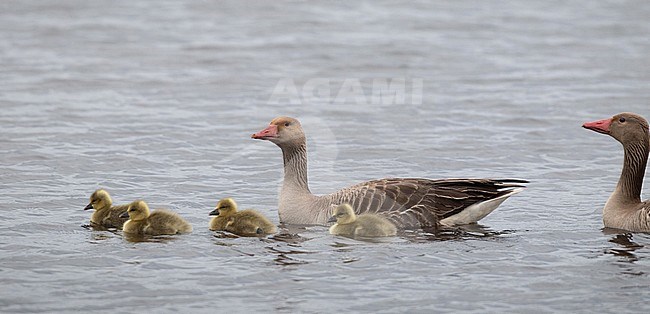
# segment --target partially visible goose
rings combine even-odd
[[[250,209],[238,211],[236,202],[231,198],[224,198],[218,202],[216,208],[209,214],[216,217],[211,218],[210,225],[210,230],[217,231],[226,231],[243,236],[253,236],[265,234],[272,234],[277,231],[276,226],[260,213]]]
[[[95,210],[90,219],[91,225],[101,226],[108,228],[115,228],[122,229],[123,224],[129,219],[119,217],[122,213],[126,212],[128,205],[121,205],[113,206],[110,194],[105,190],[99,189],[91,194],[89,204],[83,209],[86,210],[93,209]]]
[[[279,214],[281,222],[292,224],[325,224],[332,213],[331,205],[349,203],[357,214],[372,212],[380,214],[388,218],[402,229],[427,228],[435,227],[439,224],[449,226],[468,224],[477,222],[491,212],[510,196],[523,190],[526,180],[508,179],[499,180],[489,179],[445,179],[435,180],[415,178],[391,178],[364,182],[328,195],[318,196],[312,194],[308,186],[306,140],[304,132],[299,121],[289,117],[279,117],[271,121],[268,127],[252,135],[253,139],[269,140],[281,148],[284,161],[284,180],[279,199]]]
[[[335,207],[333,215],[328,222],[337,222],[329,228],[330,234],[351,237],[384,237],[396,235],[396,228],[394,224],[387,219],[379,215],[367,213],[357,216],[350,205],[346,203]]]
[[[128,210],[120,216],[124,218],[128,217],[130,219],[124,223],[123,229],[125,233],[156,235],[171,235],[179,233],[188,233],[192,231],[192,226],[176,213],[162,209],[158,209],[151,213],[147,203],[141,200],[137,200],[128,205]]]
[[[642,117],[633,113],[620,113],[611,118],[585,123],[582,127],[601,133],[609,135],[621,143],[624,150],[624,162],[621,175],[614,191],[609,198],[603,210],[603,220],[605,227],[616,228],[636,232],[650,232],[650,200],[642,202],[640,197],[650,146],[650,139],[648,122]]]

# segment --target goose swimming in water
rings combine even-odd
[[[146,202],[139,200],[129,204],[128,209],[121,217],[130,219],[124,224],[123,229],[125,233],[156,235],[171,235],[179,233],[188,233],[192,231],[192,226],[177,214],[168,210],[160,209],[150,212],[149,208]]]
[[[353,208],[348,204],[341,204],[334,209],[333,215],[328,222],[336,222],[329,229],[330,234],[351,237],[384,237],[396,235],[396,228],[394,224],[384,217],[374,214],[362,214],[358,216],[354,213]]]
[[[217,231],[226,231],[243,236],[253,236],[265,234],[272,234],[277,231],[276,226],[260,213],[250,209],[238,211],[236,202],[231,198],[226,198],[219,201],[215,209],[209,215],[214,216],[210,222],[210,230]]]
[[[308,186],[306,139],[299,120],[288,117],[278,117],[270,122],[268,127],[252,135],[253,139],[268,140],[279,146],[283,153],[284,167],[284,179],[279,198],[279,214],[281,222],[292,224],[325,224],[332,213],[331,205],[349,203],[357,214],[366,213],[377,213],[391,220],[399,229],[431,228],[439,225],[452,226],[474,223],[485,217],[509,197],[522,191],[527,181],[515,179],[440,179],[436,180],[417,178],[389,178],[364,182],[327,195],[319,196],[312,194]]]
[[[101,226],[107,228],[113,228],[122,229],[123,224],[129,219],[125,218],[119,218],[122,213],[126,212],[128,205],[121,205],[113,206],[110,194],[105,190],[99,189],[91,194],[89,204],[83,209],[86,210],[93,209],[95,210],[90,219],[91,225]]]
[[[605,227],[621,229],[636,232],[650,232],[650,200],[641,201],[641,193],[650,147],[650,134],[648,122],[642,116],[632,113],[620,113],[611,118],[585,123],[582,127],[611,136],[622,144],[624,152],[624,161],[622,171],[617,185],[603,208],[603,222]]]

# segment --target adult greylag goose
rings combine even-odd
[[[606,227],[621,229],[636,232],[650,232],[650,199],[642,202],[640,197],[650,146],[650,139],[648,122],[642,117],[633,113],[620,113],[611,118],[585,123],[582,127],[601,133],[609,135],[621,143],[624,150],[624,161],[621,175],[616,187],[603,208],[603,222]]]
[[[367,213],[356,216],[352,208],[348,203],[337,206],[334,210],[333,215],[327,222],[336,222],[329,229],[330,234],[351,237],[384,237],[396,235],[396,228],[394,224],[385,217],[375,214]]]
[[[279,117],[271,121],[268,127],[252,135],[252,138],[271,141],[282,149],[284,163],[284,179],[279,198],[279,214],[281,222],[291,224],[325,224],[332,213],[332,206],[348,202],[357,214],[368,213],[378,213],[388,218],[400,229],[432,228],[440,225],[451,226],[475,223],[490,213],[510,196],[523,190],[526,180],[508,179],[444,179],[434,180],[418,178],[389,178],[364,182],[327,195],[317,196],[312,194],[308,185],[306,139],[299,120],[288,117]]]
[[[113,228],[122,229],[123,224],[129,219],[125,218],[120,218],[119,215],[127,211],[128,205],[119,205],[113,206],[112,200],[109,193],[106,190],[98,189],[91,194],[89,204],[83,209],[86,210],[93,209],[95,210],[90,219],[91,225],[100,226],[107,228]]]

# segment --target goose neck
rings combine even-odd
[[[302,145],[282,147],[284,163],[284,178],[283,189],[290,189],[299,192],[304,192],[311,194],[308,184],[307,165],[307,158],[306,145],[304,144],[300,144]]]
[[[624,146],[624,164],[617,188],[622,194],[624,200],[634,202],[640,202],[640,197],[649,151],[649,141],[633,143]]]

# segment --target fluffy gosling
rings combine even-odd
[[[396,226],[387,219],[381,216],[373,214],[363,214],[356,216],[350,204],[341,204],[335,208],[333,215],[328,222],[337,222],[329,228],[330,234],[351,237],[383,237],[396,235]]]
[[[123,225],[128,219],[120,218],[120,214],[124,213],[128,209],[128,205],[121,205],[113,206],[111,197],[107,191],[102,189],[98,189],[91,194],[89,204],[83,209],[86,210],[93,209],[95,210],[90,219],[91,225],[100,226],[107,228],[113,228],[122,229]]]
[[[128,205],[128,210],[119,217],[128,218],[130,219],[124,223],[123,229],[125,233],[156,235],[171,235],[179,233],[188,233],[192,231],[192,226],[176,213],[162,209],[158,209],[151,213],[146,202],[141,200],[137,200]]]
[[[215,231],[227,231],[242,236],[255,236],[265,234],[271,234],[276,232],[276,226],[260,213],[250,209],[238,211],[236,202],[230,198],[226,198],[219,201],[215,209],[209,213],[210,216],[216,216],[211,219],[209,229]]]

